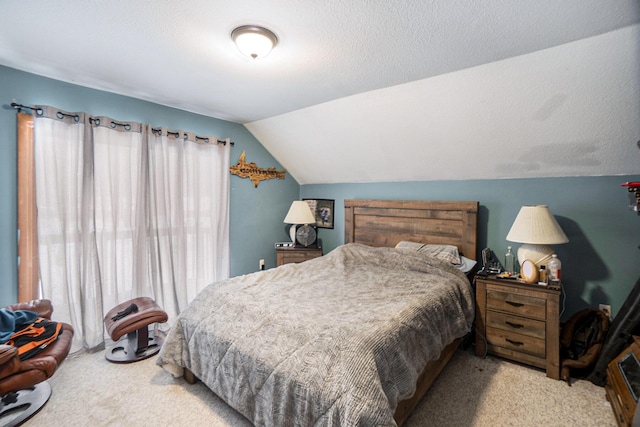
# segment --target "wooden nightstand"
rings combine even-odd
[[[486,352],[512,360],[545,369],[548,377],[560,380],[559,313],[561,291],[538,285],[532,285],[508,279],[497,279],[491,276],[485,277],[476,276],[476,355],[484,356]]]
[[[317,248],[291,247],[293,248],[276,248],[276,267],[290,263],[298,263],[322,256],[323,252],[321,247]]]

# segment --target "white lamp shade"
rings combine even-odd
[[[261,58],[269,54],[278,41],[276,35],[272,32],[265,28],[257,26],[252,26],[248,25],[239,27],[233,30],[231,36],[237,47],[241,53],[254,59]]]
[[[291,205],[289,210],[283,222],[289,224],[315,224],[316,222],[315,216],[312,212],[307,202],[303,201],[294,201]]]
[[[567,243],[569,240],[546,205],[537,205],[533,206],[523,206],[520,210],[505,240],[522,243],[524,244],[518,249],[518,259],[520,263],[528,259],[534,262],[537,266],[544,264],[551,256],[555,252],[547,245],[552,244],[560,244]]]
[[[538,205],[534,206],[522,206],[505,240],[514,242],[534,244],[560,244],[567,243],[569,240],[546,205]]]

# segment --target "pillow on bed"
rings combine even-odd
[[[455,264],[456,267],[462,271],[462,272],[467,273],[472,270],[472,268],[476,265],[477,261],[467,258],[462,255],[460,255],[460,260],[461,260],[460,264]]]
[[[428,254],[452,263],[456,267],[466,274],[476,265],[476,261],[460,255],[456,246],[450,245],[425,244],[407,241],[401,241],[394,247],[398,248],[413,249],[419,252]]]
[[[443,260],[457,265],[461,264],[460,256],[457,247],[452,245],[425,244],[406,241],[401,241],[394,247],[397,248],[414,249],[418,252],[427,254]]]

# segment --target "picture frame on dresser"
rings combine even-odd
[[[321,228],[334,229],[334,214],[335,200],[331,199],[303,199],[303,201],[306,201],[310,208],[316,219],[316,227]]]

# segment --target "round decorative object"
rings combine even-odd
[[[545,264],[551,257],[554,251],[551,247],[547,245],[535,244],[523,244],[518,248],[517,253],[518,259],[526,260],[530,260],[538,266]]]
[[[297,227],[295,237],[296,235],[296,242],[306,247],[314,245],[316,241],[317,235],[316,231],[314,227],[309,225],[302,225]]]
[[[523,280],[528,283],[537,283],[539,274],[536,264],[530,260],[526,260],[522,263],[520,271],[520,275]]]

